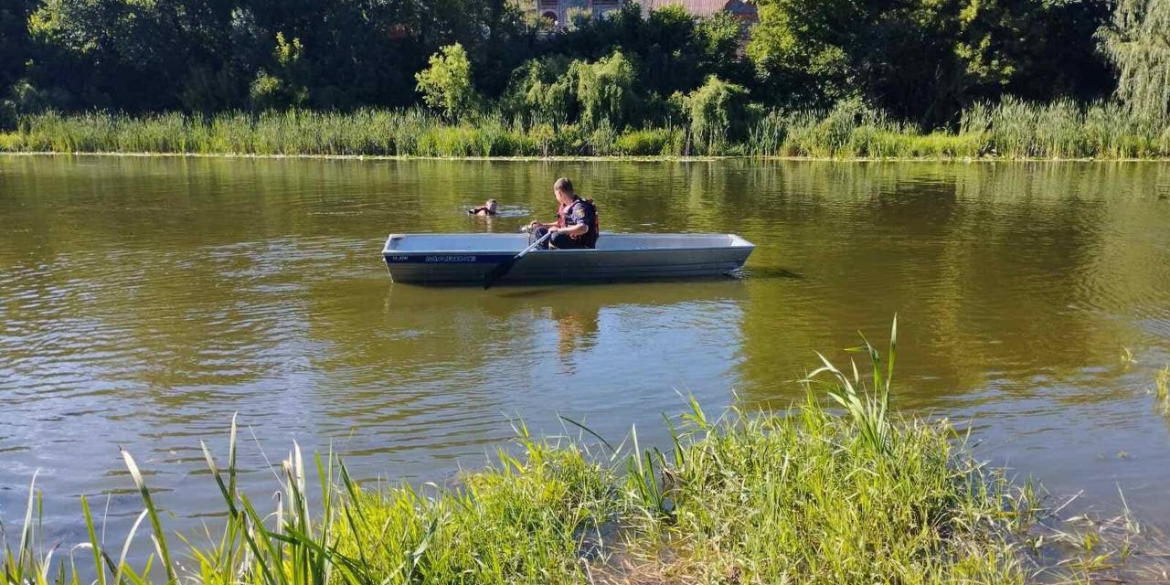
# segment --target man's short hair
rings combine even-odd
[[[562,177],[556,180],[554,184],[554,190],[559,190],[570,194],[574,193],[572,182],[568,178]]]

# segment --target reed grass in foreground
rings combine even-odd
[[[1170,415],[1170,364],[1160,370],[1155,379],[1155,384],[1153,392],[1155,399],[1155,407],[1164,415]]]
[[[731,127],[722,129],[727,140],[696,141],[688,124],[618,129],[603,121],[597,124],[536,122],[495,112],[481,113],[453,123],[421,110],[387,110],[363,109],[346,113],[297,110],[264,113],[230,112],[209,116],[174,113],[133,116],[100,112],[71,115],[48,113],[24,117],[15,132],[0,133],[0,152],[157,153],[251,155],[482,157],[616,156],[675,156],[718,155],[763,157],[965,159],[1145,159],[1170,157],[1170,120],[1144,118],[1112,102],[1078,104],[1067,100],[1041,104],[1007,98],[996,104],[976,104],[964,111],[956,131],[930,130],[899,121],[857,101],[843,101],[830,110],[774,111],[745,121],[740,136],[730,136]]]
[[[824,409],[812,384],[807,402],[786,413],[748,414],[735,410],[713,421],[692,401],[690,412],[671,424],[675,442],[669,452],[640,449],[636,432],[617,449],[607,442],[533,438],[520,426],[516,456],[502,450],[491,466],[464,476],[459,486],[362,490],[334,457],[314,458],[321,483],[310,496],[304,460],[296,447],[285,462],[277,511],[263,514],[236,484],[236,423],[225,462],[204,449],[207,464],[221,492],[227,519],[222,532],[181,541],[161,527],[160,515],[131,455],[123,454],[145,506],[124,544],[102,543],[85,499],[81,502],[91,541],[63,550],[37,539],[37,498],[31,494],[22,529],[2,546],[4,585],[134,585],[181,582],[215,585],[294,585],[662,583],[1026,583],[1044,571],[1040,558],[1060,567],[1061,577],[1085,579],[1132,554],[1132,544],[1111,548],[1101,529],[1037,532],[1047,523],[1031,485],[1016,486],[974,461],[949,423],[896,420],[887,409],[892,369],[869,346],[874,384],[826,364],[821,372],[832,396],[847,408],[842,416]],[[148,563],[132,567],[124,560],[133,545],[155,551]],[[1060,555],[1052,555],[1053,542],[1063,542]]]

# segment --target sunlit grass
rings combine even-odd
[[[1120,360],[1123,365],[1127,366],[1137,364],[1138,362],[1130,349],[1126,347],[1122,347],[1122,351],[1120,356]]]
[[[19,150],[22,144],[22,140],[20,135],[14,132],[12,133],[8,133],[0,131],[0,152],[14,152]]]
[[[847,374],[827,360],[811,376],[827,374],[829,378],[811,384],[807,401],[796,411],[755,415],[736,410],[713,422],[693,403],[684,429],[676,432],[674,457],[661,459],[662,499],[669,502],[667,514],[642,514],[633,524],[638,535],[630,543],[631,571],[665,582],[826,583],[1023,583],[1026,571],[1005,534],[1016,531],[1030,511],[1012,499],[1009,483],[984,471],[953,439],[953,429],[945,422],[905,422],[890,415],[889,396],[897,336],[893,333],[884,359],[867,341],[862,348],[871,375],[864,379],[854,365]],[[822,392],[845,410],[844,417],[831,414],[819,404]]]
[[[0,135],[0,150],[16,152],[101,152],[256,155],[482,157],[742,155],[760,157],[959,159],[990,158],[1020,159],[1151,158],[1170,157],[1170,120],[1143,118],[1112,102],[1080,104],[1067,100],[1036,104],[1008,97],[997,103],[976,103],[962,112],[956,129],[922,129],[855,100],[841,102],[832,109],[758,112],[747,121],[747,133],[738,139],[699,148],[684,126],[616,128],[604,121],[592,127],[583,124],[549,123],[508,117],[498,112],[480,112],[454,124],[426,111],[361,109],[350,112],[315,111],[227,112],[209,116],[168,113],[134,116],[103,112],[64,115],[51,112],[22,118],[15,132]]]
[[[1158,400],[1163,401],[1170,399],[1170,365],[1166,365],[1158,374],[1155,381],[1155,395]]]
[[[1155,378],[1155,384],[1153,392],[1155,397],[1155,408],[1164,415],[1170,415],[1170,364],[1160,370]]]

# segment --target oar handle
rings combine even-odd
[[[544,235],[539,238],[516,256],[514,260],[518,260],[529,252],[536,248],[542,243],[551,237],[554,234],[550,231]]]

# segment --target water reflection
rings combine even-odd
[[[1157,368],[1170,359],[1170,164],[882,164],[706,162],[666,163],[355,161],[0,157],[0,489],[0,512],[6,519],[35,468],[42,469],[48,523],[75,524],[76,494],[125,489],[115,446],[124,444],[146,461],[167,504],[182,518],[215,507],[217,494],[200,473],[199,438],[221,449],[227,420],[237,411],[272,459],[278,459],[295,436],[306,449],[337,446],[360,477],[442,478],[510,435],[506,417],[523,416],[534,430],[561,431],[558,413],[584,420],[605,436],[619,438],[635,423],[648,443],[661,428],[659,413],[679,411],[687,391],[716,411],[737,396],[748,405],[785,406],[802,392],[794,381],[815,364],[814,352],[856,346],[858,329],[880,345],[896,312],[901,323],[897,408],[975,419],[988,454],[1024,466],[1053,486],[1087,487],[1109,497],[1116,479],[1131,482],[1131,504],[1157,509],[1155,485],[1170,479],[1170,436],[1144,395]],[[552,179],[566,174],[597,202],[606,231],[735,232],[758,244],[742,279],[572,287],[420,288],[391,285],[378,255],[387,232],[511,232],[554,211],[548,194]],[[484,193],[494,194],[505,212],[488,220],[467,216],[466,207]],[[246,481],[266,480],[264,458],[251,448]],[[132,514],[138,504],[119,493],[113,511]],[[1125,346],[1139,363],[1124,369],[1117,358]],[[1133,457],[1108,460],[1121,449]]]

